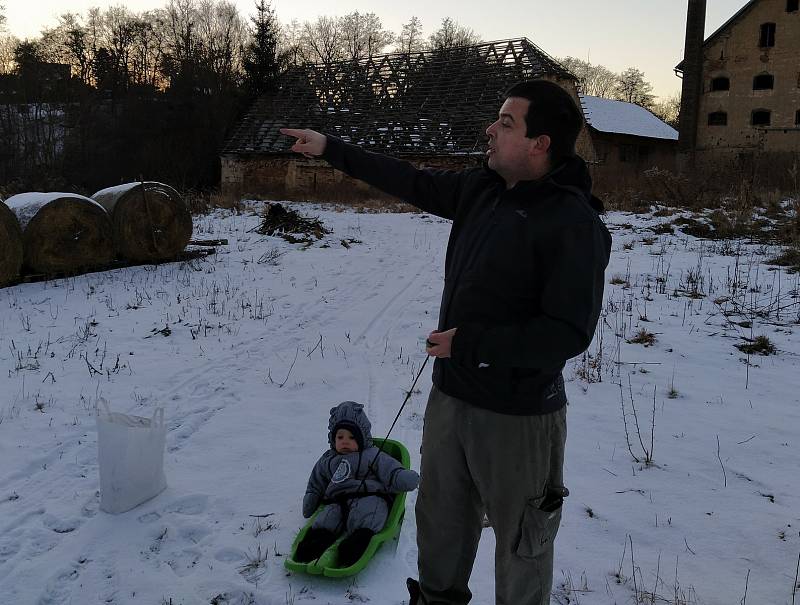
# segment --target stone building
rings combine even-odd
[[[377,55],[354,62],[301,66],[286,74],[278,91],[255,102],[227,142],[221,154],[223,193],[292,199],[351,200],[386,196],[332,168],[325,162],[288,152],[293,140],[278,133],[280,127],[310,128],[336,135],[365,148],[407,159],[416,165],[459,169],[482,162],[487,143],[485,128],[496,119],[504,90],[522,79],[544,78],[561,84],[579,103],[575,77],[530,41],[525,38],[484,43],[442,51],[427,51],[412,55],[398,53]],[[579,139],[578,152],[592,163],[596,153],[586,130]]]
[[[751,0],[709,37],[702,40],[705,17],[705,0],[689,0],[685,58],[676,68],[676,73],[684,78],[681,113],[681,149],[700,168],[714,164],[760,164],[761,168],[777,180],[797,160],[800,149],[800,0]]]
[[[605,192],[640,187],[643,172],[653,167],[673,171],[676,167],[678,132],[646,109],[636,104],[581,94],[581,99],[587,126],[596,154],[597,164],[591,167],[594,184],[597,190]]]

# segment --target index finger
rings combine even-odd
[[[297,138],[302,138],[304,135],[304,129],[280,128],[279,131],[282,135],[291,136]]]

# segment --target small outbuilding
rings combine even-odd
[[[616,190],[639,187],[644,170],[654,167],[674,171],[676,166],[678,131],[641,106],[631,103],[586,95],[581,95],[585,118],[596,155],[597,164],[592,169],[595,186],[602,191]]]

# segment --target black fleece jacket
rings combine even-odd
[[[507,414],[528,415],[548,413],[561,408],[566,402],[561,372],[567,360],[583,352],[591,342],[600,312],[612,238],[597,213],[598,202],[591,194],[591,180],[584,162],[575,155],[540,180],[519,182],[509,190],[500,175],[485,167],[457,171],[418,169],[408,162],[366,151],[330,135],[323,156],[332,166],[430,213],[453,221],[445,263],[445,280],[438,327],[440,331],[457,328],[449,359],[436,359],[432,381],[442,392],[480,407]]]

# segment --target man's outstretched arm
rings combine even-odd
[[[322,157],[334,167],[385,192],[435,215],[451,219],[455,216],[463,180],[463,173],[449,170],[419,169],[408,162],[381,154],[366,151],[357,146],[346,143],[340,139],[307,129],[281,128],[280,133],[296,138],[291,150],[309,157]]]

